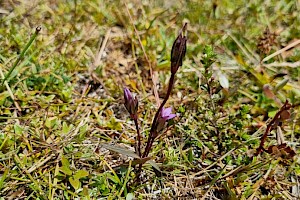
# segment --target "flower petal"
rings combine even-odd
[[[172,111],[172,107],[168,107],[170,108],[162,108],[161,116],[164,118],[164,117],[168,117],[171,113]]]
[[[177,116],[176,114],[169,114],[167,118],[165,119],[168,120],[169,120]]]
[[[127,100],[132,99],[132,95],[129,89],[125,87],[124,90],[124,96],[125,100]]]

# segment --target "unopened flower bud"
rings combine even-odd
[[[136,96],[134,98],[133,96],[129,89],[128,88],[124,88],[124,98],[125,102],[124,104],[131,117],[131,118],[135,118],[137,116],[138,106],[138,100]]]
[[[175,74],[180,66],[182,66],[183,59],[185,55],[186,51],[186,43],[187,39],[186,36],[183,35],[183,31],[185,31],[187,24],[188,23],[186,23],[181,30],[178,36],[173,44],[171,52],[171,73],[174,74]]]

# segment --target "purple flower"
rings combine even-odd
[[[176,117],[176,114],[172,114],[172,107],[168,107],[170,108],[162,108],[162,109],[159,115],[157,123],[157,127],[156,129],[157,133],[161,131],[165,126],[168,120],[172,119],[172,118]]]
[[[168,107],[170,108],[162,108],[161,115],[160,114],[161,118],[165,119],[163,120],[168,120],[173,118],[176,117],[176,114],[172,114],[171,111],[172,113],[172,107]]]
[[[132,119],[133,118],[137,116],[138,105],[138,101],[137,97],[133,97],[133,96],[129,89],[125,87],[124,90],[124,98],[125,102],[124,104]]]

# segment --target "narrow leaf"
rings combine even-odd
[[[105,143],[101,144],[101,146],[107,149],[121,154],[124,155],[135,158],[141,158],[133,151],[129,150],[122,147],[120,147],[116,145],[104,144]]]
[[[154,168],[161,173],[162,173],[162,172],[157,164],[154,160],[148,160],[147,163],[148,163]]]

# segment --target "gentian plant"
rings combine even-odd
[[[143,158],[147,157],[152,147],[153,143],[166,126],[168,122],[168,120],[173,119],[177,115],[172,113],[172,108],[170,107],[166,108],[164,107],[166,103],[170,96],[175,80],[175,75],[178,70],[180,66],[182,66],[183,61],[186,51],[186,47],[187,37],[183,34],[186,30],[187,25],[186,23],[180,31],[178,36],[174,42],[172,47],[171,54],[171,74],[168,87],[166,96],[158,109],[153,119],[151,127],[146,146],[143,153],[141,151],[141,138],[139,129],[138,124],[138,118],[137,114],[138,108],[138,102],[137,97],[134,97],[128,88],[124,88],[124,97],[125,101],[124,105],[129,113],[131,118],[135,123],[137,134],[137,139],[136,150],[139,156]]]

